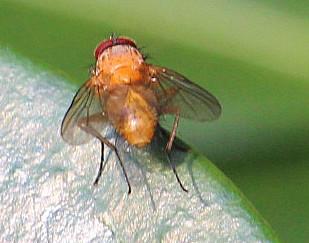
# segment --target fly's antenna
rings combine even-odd
[[[110,37],[109,39],[112,40],[113,44],[115,44],[117,37],[118,39],[118,34],[117,36],[116,32],[111,32]]]
[[[140,53],[141,53],[144,60],[149,59],[150,58],[151,60],[151,57],[149,53],[146,53],[144,50],[147,48],[144,46],[139,47],[137,48]]]
[[[96,71],[96,66],[93,62],[92,64],[88,65],[88,74],[91,76],[95,75]]]

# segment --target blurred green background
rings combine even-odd
[[[39,64],[63,76],[79,85],[88,77],[88,67],[94,63],[93,50],[99,41],[107,37],[113,32],[133,38],[143,49],[145,53],[150,55],[149,62],[169,67],[178,71],[209,90],[218,97],[223,106],[223,115],[217,122],[204,124],[187,121],[181,123],[179,136],[214,162],[244,193],[271,225],[284,242],[306,242],[309,237],[309,89],[309,2],[304,0],[298,1],[285,0],[281,1],[184,1],[79,1],[67,0],[41,1],[37,0],[19,1],[15,0],[7,1],[1,0],[0,5],[0,48],[9,48]]]

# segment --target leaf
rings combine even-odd
[[[9,47],[38,64],[43,65],[54,72],[66,77],[66,81],[81,83],[88,77],[87,69],[93,62],[93,49],[98,42],[113,32],[134,38],[145,53],[150,56],[149,61],[175,69],[206,88],[218,97],[223,106],[223,115],[217,122],[200,124],[182,120],[178,135],[210,159],[239,187],[271,225],[284,241],[292,242],[296,239],[300,242],[307,242],[309,218],[303,215],[309,215],[308,199],[309,166],[309,109],[305,109],[308,103],[308,65],[308,14],[307,1],[282,1],[280,5],[273,1],[254,2],[250,1],[201,1],[194,3],[187,1],[136,1],[135,3],[114,1],[107,3],[103,1],[64,1],[12,0],[8,1],[2,0],[0,4],[0,42],[3,47]]]
[[[0,100],[0,132],[2,139],[0,154],[1,161],[0,174],[0,217],[2,221],[0,241],[52,241],[117,242],[121,241],[206,242],[272,242],[279,241],[270,226],[266,223],[234,185],[207,159],[193,152],[182,154],[178,151],[173,158],[183,157],[183,163],[177,167],[179,175],[189,190],[189,193],[182,192],[171,170],[162,169],[160,163],[149,161],[151,169],[142,174],[133,161],[125,161],[132,187],[132,194],[127,196],[127,187],[119,165],[111,152],[107,165],[98,187],[92,186],[99,164],[99,144],[93,141],[86,145],[77,147],[69,146],[62,141],[59,131],[61,120],[74,94],[75,88],[65,84],[65,81],[37,68],[25,60],[18,60],[11,54],[5,51],[0,51],[0,88],[2,92]]]

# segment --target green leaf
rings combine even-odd
[[[65,81],[71,81],[80,84],[88,77],[87,69],[93,62],[92,52],[97,43],[113,32],[133,37],[146,54],[150,54],[150,62],[173,68],[208,89],[217,96],[223,105],[223,116],[215,123],[199,124],[182,120],[179,133],[180,137],[211,159],[245,194],[272,226],[284,241],[307,242],[309,217],[303,217],[309,213],[308,201],[309,197],[307,186],[309,182],[309,130],[308,87],[308,47],[309,37],[307,1],[263,1],[258,2],[246,1],[222,1],[218,2],[204,1],[192,2],[180,1],[155,1],[151,3],[146,1],[125,2],[117,1],[108,2],[96,1],[87,2],[79,1],[42,1],[2,0],[0,4],[0,46],[10,48],[35,62],[65,77]]]
[[[30,63],[5,51],[0,51],[0,88],[6,96],[2,96],[0,101],[1,117],[0,133],[2,137],[2,147],[0,151],[1,170],[0,196],[1,200],[0,215],[2,220],[1,241],[112,241],[132,241],[215,242],[260,242],[277,241],[276,237],[268,225],[239,191],[210,161],[194,152],[175,152],[173,156],[174,160],[183,162],[177,168],[179,175],[189,190],[188,194],[181,190],[171,170],[165,170],[155,157],[150,157],[149,170],[142,170],[133,160],[139,159],[143,161],[145,157],[130,158],[124,161],[132,187],[132,194],[127,196],[127,186],[117,160],[112,152],[98,187],[91,186],[99,164],[99,144],[94,141],[79,147],[74,147],[63,143],[59,133],[61,120],[74,94],[73,87],[64,84],[63,80],[37,68]]]

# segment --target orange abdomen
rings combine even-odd
[[[136,88],[128,86],[123,86],[120,88],[118,88],[111,92],[106,102],[106,108],[109,118],[113,125],[120,134],[127,140],[129,144],[134,145],[138,147],[143,147],[150,143],[154,135],[157,123],[157,113],[153,105],[154,101],[154,96],[151,91],[146,89],[142,87]]]

